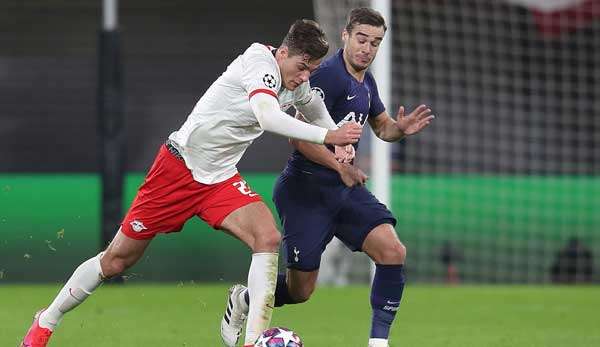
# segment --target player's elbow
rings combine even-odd
[[[274,119],[276,119],[273,114],[275,112],[272,106],[267,101],[258,99],[260,100],[251,103],[253,111],[261,129],[271,132],[274,128]]]
[[[273,128],[272,124],[269,120],[268,116],[261,112],[255,114],[258,121],[259,125],[261,129],[268,132],[272,132]]]

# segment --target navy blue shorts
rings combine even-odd
[[[363,243],[369,232],[380,224],[387,224],[396,225],[396,220],[386,206],[378,201],[376,197],[363,186],[347,187],[338,179],[324,179],[313,174],[287,169],[279,177],[274,187],[273,199],[283,227],[283,249],[286,254],[287,267],[303,271],[312,271],[319,268],[321,256],[327,245],[335,235],[352,251],[361,251]]]

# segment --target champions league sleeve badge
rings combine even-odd
[[[263,77],[263,82],[267,87],[272,89],[276,87],[277,83],[277,82],[276,78],[272,75],[267,73]]]

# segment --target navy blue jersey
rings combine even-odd
[[[369,117],[376,117],[386,110],[380,99],[375,81],[371,73],[367,71],[362,83],[355,79],[347,70],[343,60],[343,52],[341,48],[336,54],[323,61],[319,68],[311,74],[310,81],[311,88],[324,99],[327,109],[338,127],[349,121],[355,121],[364,125]],[[333,171],[326,168],[305,158],[300,152],[294,151],[287,165],[305,171]],[[353,146],[358,150],[358,143]]]

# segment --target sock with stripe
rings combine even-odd
[[[64,314],[81,304],[102,282],[104,278],[101,267],[100,262],[103,252],[96,256],[82,263],[75,271],[56,297],[49,307],[42,312],[39,318],[39,326],[53,331],[63,318]]]

